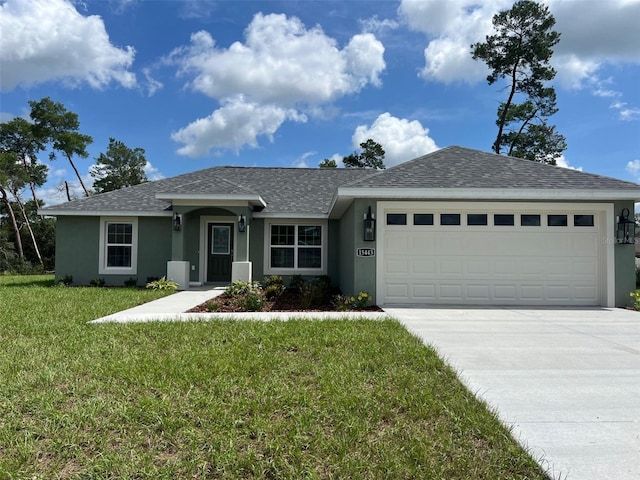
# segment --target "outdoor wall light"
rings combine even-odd
[[[628,217],[630,213],[628,208],[624,208],[621,212],[617,219],[617,233],[616,237],[617,243],[622,244],[635,244],[635,222]]]
[[[180,231],[182,227],[182,215],[178,213],[175,213],[173,219],[173,229],[176,231]]]
[[[238,231],[241,232],[245,232],[246,230],[246,220],[245,216],[241,215],[238,218]]]
[[[371,206],[368,206],[368,212],[364,216],[364,241],[375,241],[375,221],[376,223],[375,216],[371,210]]]

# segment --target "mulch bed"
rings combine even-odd
[[[260,311],[265,312],[289,312],[293,311],[310,312],[330,312],[339,310],[330,302],[325,302],[318,305],[313,305],[309,308],[302,308],[300,301],[299,294],[286,291],[274,299],[265,301],[264,306]],[[241,307],[236,300],[224,293],[212,299],[187,311],[194,313],[222,312],[247,312]],[[373,305],[365,308],[359,311],[379,312],[384,311],[377,306]],[[215,303],[216,308],[212,309],[208,306]]]

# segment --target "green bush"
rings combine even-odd
[[[292,275],[290,279],[289,285],[289,289],[296,292],[300,292],[305,282],[304,278],[300,275]]]
[[[259,311],[263,308],[264,302],[263,298],[259,292],[258,293],[251,291],[253,292],[249,292],[242,297],[239,302],[244,309],[248,311]]]
[[[244,296],[250,293],[260,293],[261,287],[259,282],[245,282],[240,280],[233,282],[226,288],[225,293],[229,296],[233,298],[237,297]]]
[[[106,284],[105,280],[101,278],[95,278],[90,280],[89,285],[93,287],[104,287]]]
[[[270,275],[272,276],[265,277],[262,282],[262,286],[264,291],[265,298],[268,300],[272,300],[278,297],[285,290],[283,278],[278,275]]]
[[[130,277],[130,278],[124,281],[124,286],[127,287],[137,287],[137,278],[135,277]]]
[[[152,290],[177,290],[178,284],[175,282],[168,280],[164,276],[157,280],[147,283],[146,288]]]
[[[636,287],[640,287],[640,267],[636,267],[635,274],[636,272]]]
[[[57,284],[63,286],[71,286],[73,283],[73,276],[71,275],[65,275],[58,280]]]

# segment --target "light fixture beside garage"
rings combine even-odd
[[[628,208],[624,208],[621,212],[617,219],[617,243],[622,244],[633,244],[635,241],[635,222],[629,218],[630,212]]]
[[[175,213],[173,219],[173,229],[176,231],[180,231],[182,227],[182,215],[178,213]]]
[[[371,206],[368,206],[368,212],[364,216],[364,241],[375,241],[375,221],[376,223],[375,216],[371,210]]]

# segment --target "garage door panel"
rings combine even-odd
[[[412,288],[413,290],[413,297],[418,300],[425,300],[432,301],[437,299],[436,294],[436,285],[432,283],[433,284],[414,284]]]
[[[491,297],[491,289],[489,285],[485,284],[471,284],[466,286],[466,298],[469,300],[480,301],[484,301]]]
[[[392,274],[398,274],[411,273],[409,270],[409,262],[405,259],[399,258],[389,258],[385,259],[385,273]]]
[[[515,285],[500,284],[496,284],[494,287],[494,298],[499,301],[514,301],[518,299],[517,293],[517,289]]]
[[[493,226],[489,210],[489,226],[465,226],[466,211],[460,211],[463,225],[457,226],[392,226],[383,230],[384,240],[382,283],[384,284],[385,302],[406,303],[560,305],[598,305],[601,297],[601,257],[604,253],[598,223],[603,215],[595,214],[595,227],[573,227],[571,220],[568,227],[550,227],[546,225],[546,212],[540,211],[541,226],[521,227],[516,209],[514,226]],[[567,214],[570,221],[573,214],[569,206],[562,214]],[[438,218],[440,212],[424,207],[431,212]],[[412,218],[412,211],[407,211],[408,219]],[[480,203],[473,208],[482,208]]]
[[[462,284],[452,283],[449,284],[445,283],[441,283],[439,286],[438,293],[439,299],[447,301],[461,302],[463,298],[462,293]]]
[[[412,262],[413,267],[412,272],[418,274],[435,274],[437,271],[437,264],[435,260],[431,258],[421,258]]]

